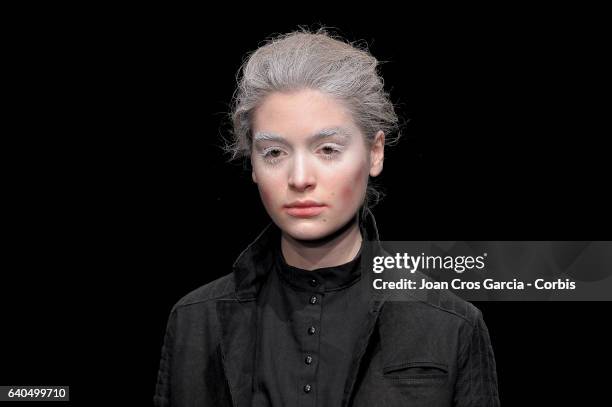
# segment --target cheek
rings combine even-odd
[[[259,190],[260,196],[263,202],[269,202],[270,198],[271,198],[270,194],[271,190],[268,189],[259,185]]]
[[[259,190],[260,196],[263,202],[273,204],[280,199],[279,195],[281,190],[283,192],[283,185],[282,181],[277,180],[271,177],[260,177],[257,185]]]
[[[361,196],[364,192],[362,185],[364,185],[365,168],[363,167],[354,171],[346,177],[338,177],[335,184],[340,186],[339,191],[340,198],[344,205],[348,205],[361,198]]]

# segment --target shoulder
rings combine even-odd
[[[384,305],[386,312],[392,314],[395,318],[426,321],[430,324],[446,325],[465,326],[475,327],[482,318],[482,313],[476,306],[453,293],[447,290],[430,290],[425,297],[418,300],[392,301]]]
[[[234,273],[232,272],[197,288],[183,296],[180,300],[177,301],[173,308],[173,311],[177,311],[194,306],[207,304],[219,299],[233,298],[235,290],[235,284]]]
[[[194,347],[201,347],[204,343],[215,344],[220,331],[216,314],[216,300],[234,297],[233,273],[230,273],[201,286],[188,293],[178,300],[171,309],[166,328],[166,334],[164,342],[168,348],[168,352],[175,352],[179,348],[191,355]]]
[[[465,300],[448,290],[439,290],[427,297],[427,301],[422,301],[424,305],[437,311],[448,315],[452,318],[457,318],[467,323],[468,325],[475,326],[482,317],[481,311],[473,304]]]
[[[481,314],[477,307],[449,291],[441,290],[430,290],[425,298],[396,301],[388,301],[384,303],[380,312],[380,318],[379,331],[383,356],[389,366],[395,359],[403,362],[430,361],[441,363],[447,366],[454,366],[458,359],[458,355],[463,355],[467,346],[471,343],[475,333],[482,332],[476,328],[480,326]]]

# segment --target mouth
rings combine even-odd
[[[313,217],[318,215],[324,211],[327,205],[322,204],[312,201],[302,201],[300,202],[295,202],[285,206],[286,212],[291,216],[305,218]]]

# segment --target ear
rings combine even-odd
[[[375,177],[379,175],[382,171],[383,167],[384,156],[385,136],[384,132],[380,129],[376,134],[372,143],[370,147],[370,176]]]
[[[252,170],[252,178],[254,183],[257,183],[257,178],[254,170]]]

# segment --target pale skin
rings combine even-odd
[[[376,178],[383,168],[385,134],[381,131],[377,132],[372,143],[367,143],[362,133],[354,123],[351,115],[339,101],[319,91],[307,89],[285,93],[276,92],[268,95],[254,113],[252,126],[253,144],[251,155],[253,181],[257,184],[262,202],[271,219],[281,230],[281,250],[288,265],[308,270],[339,265],[351,261],[358,253],[362,240],[356,214],[364,200],[369,175]],[[322,212],[312,217],[292,216],[286,206],[294,201],[313,200],[324,206]]]

